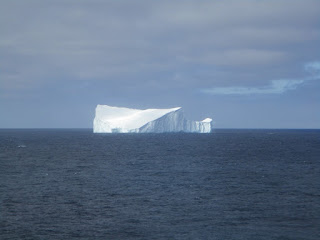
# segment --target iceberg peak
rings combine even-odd
[[[207,118],[202,121],[203,122],[207,122],[208,123],[212,122],[212,119],[211,118]]]

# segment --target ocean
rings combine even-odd
[[[174,239],[284,239],[320,240],[320,130],[233,130],[217,129],[211,134],[170,133],[166,134],[93,134],[91,129],[0,129],[0,239]]]

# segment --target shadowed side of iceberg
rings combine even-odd
[[[177,110],[169,113],[165,115],[160,118],[150,122],[143,126],[139,129],[139,133],[153,133],[176,132],[180,132],[201,133],[210,133],[212,130],[212,119],[207,118],[203,121],[193,121],[186,119],[181,108]]]

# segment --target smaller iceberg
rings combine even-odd
[[[182,111],[181,107],[166,109],[145,109],[145,110],[120,107],[114,107],[106,105],[97,105],[95,113],[95,117],[93,123],[93,133],[153,133],[176,132],[208,133],[212,131],[212,118],[207,118],[202,121],[193,121],[186,119]]]

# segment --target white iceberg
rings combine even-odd
[[[119,107],[114,107],[106,105],[97,105],[93,125],[93,133],[153,133],[176,132],[210,133],[212,129],[212,118],[207,118],[202,121],[192,121],[185,118],[183,113],[181,107],[166,109],[146,109],[144,110]]]

